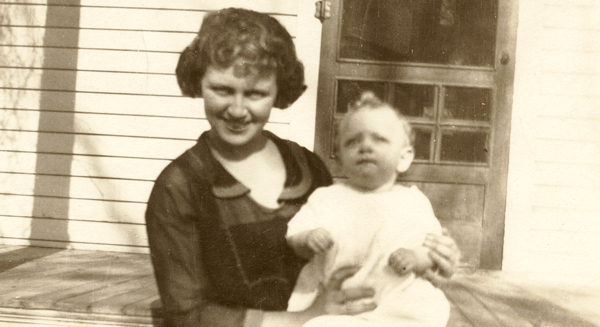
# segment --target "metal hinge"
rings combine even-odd
[[[315,4],[316,8],[315,9],[315,17],[321,21],[322,22],[326,19],[330,18],[331,16],[331,1],[323,0],[319,1],[316,1]]]

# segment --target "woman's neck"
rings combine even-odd
[[[211,150],[221,158],[228,161],[241,161],[264,149],[267,144],[268,137],[262,133],[247,143],[242,145],[234,145],[224,142],[218,137],[213,136],[209,131],[208,143]]]

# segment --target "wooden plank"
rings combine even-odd
[[[12,26],[2,25],[0,28],[0,34],[2,37],[0,40],[0,44],[5,45],[17,45],[40,46],[44,44],[45,29],[37,27],[18,26],[10,25]],[[42,49],[37,50],[41,51]]]
[[[84,0],[80,1],[70,0],[56,0],[51,3],[57,5],[82,6],[87,7],[116,7],[140,9],[166,9],[189,10],[216,10],[229,7],[241,7],[268,12],[276,12],[290,15],[294,14],[297,9],[297,2],[294,0],[285,0],[274,2],[270,0],[258,0],[241,2],[238,0],[223,0],[216,3],[211,2],[207,3],[188,0],[174,0],[167,2],[160,0],[129,0],[125,3],[117,0]],[[28,0],[28,4],[36,4],[43,5],[47,4],[47,0]],[[20,2],[17,0],[7,0],[8,3],[15,2]]]
[[[546,139],[555,139],[575,141],[596,142],[600,142],[600,119],[579,118],[577,119],[566,117],[541,117],[536,119],[535,137]],[[598,75],[598,79],[600,79],[600,75]]]
[[[47,217],[58,219],[70,219],[74,220],[106,222],[137,224],[143,224],[146,207],[146,202],[140,203],[75,199],[70,199],[51,197],[0,194],[0,201],[3,216],[11,216],[15,217],[15,226],[6,225],[3,229],[4,232],[13,229],[22,230],[21,235],[29,236],[29,221],[24,221],[20,223],[16,218],[39,218],[43,215]],[[66,205],[68,206],[68,211],[60,209]],[[0,227],[6,223],[0,222]]]
[[[41,86],[42,75],[43,71],[42,70],[38,70],[26,68],[21,69],[19,68],[3,68],[3,77],[0,81],[0,88],[28,88],[39,89]]]
[[[600,88],[600,79],[597,73],[588,75],[574,74],[550,73],[546,73],[540,80],[540,89],[544,90],[544,94],[552,94],[576,96],[589,97],[597,96],[597,93]]]
[[[139,289],[135,292],[139,293],[139,298],[143,299],[125,306],[121,309],[122,313],[128,315],[133,315],[137,316],[146,314],[150,308],[151,315],[161,317],[161,305],[160,298],[156,284],[152,285],[148,285],[145,287]]]
[[[204,16],[206,12],[200,11],[192,11],[149,9],[138,10],[138,9],[109,7],[111,8],[97,7],[59,7],[63,15],[73,14],[79,10],[80,18],[80,28],[111,29],[138,30],[163,31],[197,32]],[[296,35],[295,30],[296,17],[276,14],[272,15],[289,31],[291,35]]]
[[[560,163],[535,162],[534,179],[534,183],[538,185],[559,186],[565,186],[589,188],[599,187],[600,183],[600,165],[585,165]],[[598,129],[600,129],[600,125],[599,123]]]
[[[6,124],[1,127],[9,130],[13,129],[46,132],[56,132],[124,136],[169,138],[193,140],[199,136],[198,131],[208,130],[210,126],[205,118],[187,117],[166,117],[127,115],[109,115],[98,113],[85,113],[62,111],[46,111],[40,112],[28,110],[3,110],[0,118],[4,119]],[[274,115],[273,119],[270,119],[269,127],[273,128],[277,125],[282,125],[275,128],[287,128],[289,124],[284,121],[278,122],[274,119],[288,118],[283,115]],[[44,122],[44,126],[40,126],[40,121]],[[68,125],[64,122],[74,122]]]
[[[123,180],[100,178],[44,175],[14,174],[3,174],[3,182],[0,186],[0,193],[5,194],[31,195],[42,196],[57,196],[56,192],[51,188],[40,187],[40,185],[68,185],[70,189],[69,197],[80,199],[86,199],[108,201],[116,201],[145,202],[148,198],[154,181],[145,181]]]
[[[104,30],[80,30],[77,28],[66,28],[13,26],[7,27],[5,26],[0,28],[8,36],[2,40],[0,40],[1,44],[31,47],[37,47],[39,52],[43,47],[52,48],[58,48],[73,47],[73,39],[79,36],[77,46],[80,49],[95,49],[140,51],[174,53],[180,53],[193,39],[197,32],[176,32],[142,31]],[[55,35],[60,35],[64,37],[54,37],[43,40],[44,32]]]
[[[61,133],[49,133],[45,132],[39,133],[31,131],[4,131],[3,136],[11,142],[0,142],[0,151],[36,152],[53,153],[66,153],[62,149],[38,149],[37,144],[38,136],[46,139],[49,144],[67,144],[75,139],[74,149],[68,153],[79,155],[94,155],[129,158],[174,159],[191,147],[196,144],[197,139],[167,139],[101,135],[80,135]],[[287,125],[277,124],[266,124],[266,129],[285,139],[289,138]],[[198,136],[204,131],[198,130]]]
[[[84,93],[76,93],[75,98],[75,113],[90,114],[94,113],[108,115],[118,115],[183,118],[198,119],[205,119],[203,100],[184,97],[107,94]],[[37,110],[41,110],[45,114],[49,111],[64,112],[70,114],[74,112],[65,110],[59,99],[72,92],[41,90],[5,90],[0,93],[0,99],[8,110],[2,114],[4,119],[22,121],[22,117],[38,115]],[[292,110],[280,110],[275,108],[271,111],[270,122],[275,123],[291,123],[293,115]],[[50,100],[45,103],[52,107],[40,108],[40,98],[42,94]],[[25,128],[21,125],[16,125],[21,129]],[[11,108],[18,109],[12,112]]]
[[[77,70],[90,70],[113,71],[143,73],[153,73],[174,75],[176,66],[179,59],[179,52],[167,53],[136,51],[121,51],[95,50],[79,49],[78,54]]]
[[[557,186],[534,185],[533,190],[533,199],[532,203],[534,206],[560,208],[599,210],[600,208],[600,203],[596,200],[600,198],[600,188],[567,187]]]
[[[196,143],[196,140],[187,140],[144,138],[90,135],[78,135],[73,151],[68,153],[83,155],[96,155],[131,158],[174,159]],[[38,136],[46,139],[51,144],[59,144],[72,141],[75,136],[74,134],[44,133],[40,133],[27,131],[3,131],[4,137],[12,142],[0,142],[0,150],[9,151],[21,151],[32,152],[41,151],[51,153],[61,153],[60,151],[51,149],[37,149],[37,142]]]
[[[174,75],[175,70],[179,57],[179,53],[175,52],[171,53],[165,53],[141,51],[121,51],[97,49],[88,49],[43,48],[15,46],[0,46],[0,52],[7,56],[6,61],[2,66],[9,67],[23,67],[23,62],[27,62],[27,67],[34,68],[80,70],[93,71],[116,72],[149,73]],[[77,58],[77,62],[67,60],[41,61],[45,57],[58,58]]]
[[[547,5],[544,7],[543,14],[547,23],[544,25],[550,28],[569,29],[591,29],[600,30],[600,21],[596,18],[600,16],[600,7],[596,6],[575,6],[571,5],[557,6],[551,6]]]
[[[39,123],[40,113],[37,111],[24,111],[5,109],[0,110],[0,129],[16,130],[17,129],[26,129],[37,128]]]
[[[183,97],[173,97],[137,95],[106,94],[86,93],[79,93],[75,95],[76,99],[76,109],[80,112],[86,112],[112,114],[146,115],[151,116],[202,118],[204,115],[201,104],[202,100]],[[0,93],[0,99],[6,108],[11,108],[35,110],[64,110],[64,106],[59,103],[50,107],[40,107],[40,98],[42,94],[51,99],[59,99],[63,96],[73,91],[29,90],[13,90],[7,89]]]
[[[55,25],[59,23],[61,27],[88,29],[112,29],[142,31],[168,31],[196,33],[206,12],[201,10],[152,9],[138,8],[106,7],[52,6],[54,17],[70,18],[45,23],[46,6],[34,5],[26,6],[14,4],[5,4],[2,9],[11,16],[11,25],[19,25],[45,27],[60,27]],[[272,16],[276,18],[292,35],[296,35],[296,16],[278,14],[273,12]]]
[[[139,247],[143,248],[147,247],[147,237],[145,225],[139,224],[127,224],[107,222],[94,222],[86,221],[33,218],[27,218],[7,216],[3,216],[0,223],[1,227],[12,227],[21,224],[25,224],[32,229],[41,228],[53,228],[52,232],[39,238],[40,241],[44,241],[77,243],[81,244],[81,248],[96,249],[95,245],[103,246],[108,245],[115,247]],[[21,239],[26,240],[30,238],[29,233],[22,235],[15,234],[15,232],[7,228],[3,231],[2,238]]]
[[[40,89],[42,73],[44,76],[46,90],[57,91],[69,91],[145,95],[160,95],[176,97],[180,97],[181,93],[174,76],[162,75],[126,73],[74,71],[22,68],[5,68],[4,71],[9,76],[14,76],[14,79],[9,80],[5,87],[32,89]],[[73,89],[72,81],[76,81],[75,89]]]
[[[596,109],[600,106],[600,98],[594,97],[589,98],[562,96],[552,95],[554,96],[549,96],[541,97],[541,102],[539,107],[538,114],[541,117],[562,117],[579,118],[600,119],[600,111]]]
[[[480,298],[498,298],[508,305],[524,319],[535,326],[570,326],[591,327],[596,325],[581,317],[565,309],[558,305],[553,301],[549,301],[533,294],[524,288],[508,282],[497,274],[473,274],[475,275],[466,276],[458,281],[461,285]]]
[[[545,50],[543,58],[540,58],[540,67],[545,67],[552,72],[557,73],[585,74],[589,74],[597,70],[597,66],[593,63],[597,61],[599,52],[579,52],[575,54],[571,49],[570,51],[559,49],[555,50]],[[555,103],[552,107],[556,107]]]
[[[114,0],[101,1],[97,0],[85,0],[81,1],[81,6],[113,6],[139,8],[150,8],[179,9],[186,10],[218,10],[222,8],[233,7],[242,7],[263,12],[276,13],[280,13],[288,15],[292,15],[296,13],[297,9],[297,1],[293,0],[284,0],[280,1],[262,0],[245,1],[233,0],[225,0],[217,2],[201,2],[186,0],[180,0],[170,1],[167,3],[161,0],[135,0],[124,3],[122,1]]]
[[[11,46],[0,46],[0,66],[5,67],[17,67],[21,66],[36,67],[41,67],[43,63],[44,54],[44,50],[40,48],[25,47]],[[8,40],[0,40],[4,44],[10,44]],[[0,27],[0,33],[2,33],[3,28]]]
[[[142,300],[135,291],[144,288],[154,286],[155,293],[157,292],[155,279],[153,274],[139,275],[134,279],[130,278],[128,281],[116,284],[112,284],[109,289],[102,291],[78,295],[61,301],[61,306],[70,310],[82,312],[88,312],[110,314],[123,314],[122,308]],[[145,312],[139,312],[144,315],[150,315],[150,308],[148,307]]]
[[[25,3],[17,5],[8,3],[10,4],[3,4],[1,9],[3,18],[2,25],[15,25],[38,26],[44,26],[46,21],[46,16],[47,8],[43,6]]]
[[[578,29],[574,30],[570,29],[555,29],[551,32],[541,33],[541,37],[540,46],[545,50],[553,50],[557,49],[569,51],[573,51],[573,49],[584,49],[591,52],[600,52],[600,42],[598,42],[598,31],[591,29]],[[561,40],[561,42],[556,42],[557,38]]]
[[[542,275],[561,276],[594,275],[600,268],[600,257],[593,255],[589,255],[589,253],[598,253],[598,245],[590,248],[572,248],[567,251],[558,251],[554,252],[544,251],[535,248],[528,251],[529,264],[536,269],[536,273]],[[599,237],[596,234],[596,240]]]
[[[130,158],[121,158],[79,155],[59,154],[42,154],[50,162],[55,162],[71,166],[70,175],[81,177],[85,176],[90,177],[102,177],[151,181],[154,181],[158,175],[171,160],[161,160]],[[0,152],[0,173],[7,172],[33,174],[47,174],[51,175],[62,174],[62,171],[51,165],[42,165],[36,166],[36,161],[39,155],[35,153],[30,153]]]
[[[543,226],[545,230],[579,231],[582,230],[589,232],[600,233],[600,224],[598,224],[598,218],[600,214],[600,211],[596,210],[588,210],[581,208],[563,208],[559,209],[555,208],[537,207],[533,207],[531,217],[531,226]]]
[[[600,142],[590,142],[570,141],[550,139],[538,139],[533,143],[532,148],[535,160],[539,161],[561,163],[588,164],[600,164]],[[557,153],[562,154],[557,157]]]
[[[487,307],[482,303],[472,294],[456,283],[450,283],[442,288],[447,298],[457,305],[461,314],[465,316],[468,321],[474,326],[499,327],[512,327],[503,324],[495,314],[494,311]]]

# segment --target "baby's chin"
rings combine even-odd
[[[348,177],[347,184],[356,189],[367,192],[373,192],[386,191],[390,189],[393,185],[393,181],[376,179],[363,177],[362,178],[355,176],[351,176],[353,177]]]

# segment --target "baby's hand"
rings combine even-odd
[[[318,228],[309,232],[307,236],[307,244],[310,249],[315,253],[319,253],[324,252],[330,248],[333,244],[333,239],[328,231],[322,228]]]
[[[400,248],[391,254],[388,261],[389,266],[397,273],[400,275],[403,275],[409,272],[413,271],[416,266],[417,262],[417,258],[414,252],[408,249]]]

